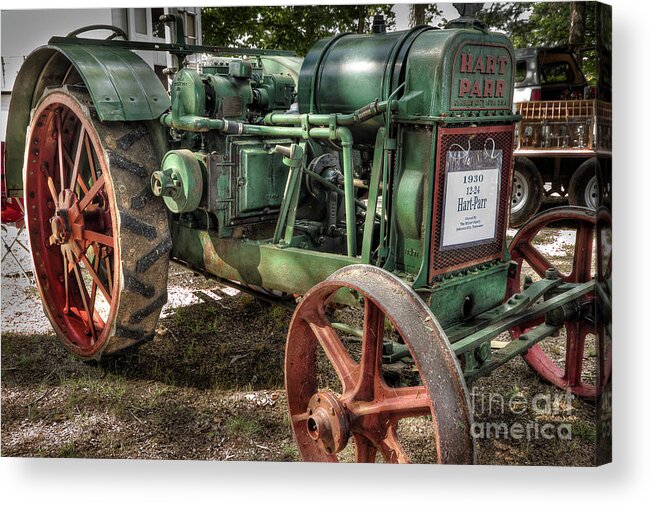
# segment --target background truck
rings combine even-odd
[[[512,188],[510,225],[516,227],[520,226],[535,214],[543,202],[553,202],[567,199],[570,204],[596,209],[598,192],[595,168],[596,156],[610,158],[612,137],[611,105],[602,93],[597,100],[594,88],[590,87],[577,63],[576,57],[569,50],[561,48],[529,48],[516,50],[515,111],[523,117],[516,127],[515,142],[515,163]]]

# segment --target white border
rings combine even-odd
[[[0,498],[4,504],[92,505],[139,504],[165,505],[302,503],[339,505],[356,504],[458,504],[462,503],[518,505],[581,504],[643,504],[651,497],[649,463],[651,457],[650,438],[649,341],[651,334],[649,320],[649,257],[648,238],[651,233],[649,202],[649,129],[651,93],[648,66],[651,38],[649,3],[636,0],[616,0],[614,8],[614,166],[614,293],[614,387],[614,464],[597,469],[480,467],[333,466],[306,464],[68,460],[4,458],[0,460]],[[20,4],[21,8],[52,8],[52,2],[27,1]],[[88,1],[65,1],[65,7],[88,7]],[[126,6],[126,1],[102,0],[101,6]],[[158,5],[168,6],[175,3],[163,0]],[[152,4],[151,0],[141,1],[135,5]],[[274,4],[298,3],[285,0]]]

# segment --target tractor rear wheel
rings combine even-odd
[[[44,310],[60,340],[73,353],[83,359],[98,359],[143,342],[152,337],[161,309],[167,298],[168,251],[172,248],[166,213],[163,202],[152,198],[149,182],[151,172],[159,168],[147,127],[142,123],[102,122],[97,118],[90,98],[83,88],[63,87],[47,91],[33,112],[25,158],[25,197],[28,229],[36,279]]]
[[[374,266],[355,265],[342,268],[306,293],[293,315],[286,344],[285,377],[290,419],[300,453],[304,461],[338,462],[343,461],[401,463],[443,463],[474,464],[474,442],[471,436],[472,415],[465,383],[456,359],[439,324],[420,297],[406,284],[395,276]],[[336,304],[336,297],[352,291],[361,303],[363,309]],[[385,360],[392,352],[397,360]],[[397,359],[399,349],[402,360]]]
[[[527,282],[526,277],[545,278],[549,269],[553,269],[560,279],[568,283],[584,283],[594,278],[596,274],[594,259],[596,220],[594,212],[582,207],[558,207],[539,214],[521,228],[512,241],[509,250],[513,261],[517,263],[516,275],[508,282],[506,299],[519,292]],[[594,398],[601,393],[604,385],[610,376],[612,356],[610,346],[606,344],[591,317],[570,319],[564,323],[564,337],[549,338],[530,348],[523,358],[542,378],[560,388],[585,398]],[[569,247],[567,267],[561,264],[565,247],[556,259],[545,251],[549,246],[549,238],[543,233],[550,228],[566,238]],[[544,322],[543,318],[513,328],[510,332],[513,339],[518,339],[531,328]],[[577,301],[577,306],[596,307],[594,292]]]

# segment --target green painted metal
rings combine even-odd
[[[86,46],[95,46],[116,48],[134,51],[150,51],[189,54],[197,54],[204,53],[222,56],[279,56],[289,58],[296,57],[296,52],[289,50],[277,50],[236,47],[201,45],[203,46],[195,45],[170,43],[127,41],[93,39],[73,37],[63,37],[55,36],[50,39],[49,44],[55,45],[60,44],[82,44]]]
[[[359,259],[340,255],[292,247],[282,248],[267,242],[219,238],[216,234],[203,230],[190,228],[173,221],[171,227],[173,243],[172,256],[196,269],[219,277],[288,293],[302,294],[340,268],[349,265],[359,263]]]
[[[396,65],[396,48],[401,46],[411,31],[367,35],[344,34],[329,40],[320,41],[307,53],[299,78],[299,91],[298,95],[299,109],[302,113],[349,113],[376,100],[386,100],[393,90],[385,86],[384,78],[387,74],[393,75]],[[381,117],[355,127],[354,133],[357,142],[370,143],[374,142],[376,130],[385,124]]]
[[[380,190],[380,185],[382,173],[384,169],[383,163],[384,159],[385,127],[381,127],[377,133],[374,154],[371,177],[369,184],[368,204],[366,217],[364,227],[364,232],[362,244],[362,252],[361,257],[363,263],[371,263],[372,255],[376,212]],[[383,221],[382,213],[379,220]]]
[[[400,102],[399,119],[421,118],[425,116],[471,118],[490,117],[494,120],[512,116],[512,101],[514,54],[510,41],[503,35],[470,29],[455,30],[437,30],[424,32],[413,42],[407,61],[405,81],[405,92]]]
[[[137,54],[121,48],[106,46],[92,46],[76,43],[61,43],[54,46],[58,51],[62,52],[73,65],[82,78],[92,98],[99,118],[103,121],[132,121],[156,119],[170,107],[170,101],[165,88],[152,69]]]
[[[6,180],[10,197],[22,195],[22,171],[25,138],[30,112],[35,106],[47,87],[76,83],[79,78],[90,92],[98,115],[102,121],[132,121],[156,119],[170,107],[170,100],[165,89],[153,70],[136,54],[128,50],[113,46],[86,45],[80,39],[70,38],[71,42],[55,43],[37,49],[27,57],[15,80],[8,117],[6,147]]]
[[[533,346],[547,337],[557,334],[561,327],[543,323],[524,334],[517,340],[512,341],[503,348],[489,353],[488,360],[484,360],[482,364],[474,368],[468,368],[468,372],[464,371],[464,375],[467,381],[473,381],[479,377],[488,375],[494,370],[519,355],[523,354]],[[490,348],[490,343],[486,342],[481,346]]]
[[[409,31],[368,35],[344,34],[318,42],[303,61],[290,53],[229,48],[200,48],[207,53],[236,56],[202,72],[184,67],[175,75],[169,100],[157,77],[132,50],[167,50],[180,57],[197,49],[184,44],[182,36],[174,44],[151,45],[128,42],[58,38],[32,55],[18,77],[25,90],[16,90],[16,111],[9,115],[26,129],[26,115],[48,83],[64,83],[75,71],[87,86],[102,121],[155,121],[171,146],[153,178],[153,193],[163,198],[171,212],[172,257],[196,270],[227,280],[301,295],[341,267],[357,263],[374,264],[398,275],[420,292],[446,332],[470,379],[517,355],[558,328],[549,321],[498,354],[491,354],[490,338],[518,323],[561,308],[591,290],[590,284],[560,289],[558,280],[542,280],[503,303],[510,267],[507,251],[501,258],[453,265],[450,271],[430,279],[430,241],[440,221],[433,211],[434,192],[438,190],[436,161],[442,147],[437,145],[437,129],[448,124],[512,123],[518,118],[511,112],[513,50],[505,36],[468,28],[442,30],[420,27]],[[336,151],[341,167],[327,166],[321,174],[307,167],[319,154]],[[395,359],[406,351],[398,346],[384,354]],[[354,177],[363,178],[369,194],[357,189]],[[329,204],[335,225],[322,218]],[[296,97],[301,114],[287,112]],[[18,168],[19,157],[8,149],[13,165]],[[24,142],[13,129],[12,145]],[[321,190],[308,190],[307,178]],[[14,182],[20,168],[7,175]]]
[[[163,159],[160,170],[153,173],[151,179],[152,191],[155,196],[162,197],[168,209],[175,214],[191,212],[197,209],[200,203],[204,189],[204,182],[207,178],[205,166],[197,159],[192,151],[186,149],[169,151]]]
[[[571,302],[593,291],[594,291],[596,282],[593,280],[577,286],[567,291],[555,295],[544,302],[537,304],[526,310],[511,316],[494,320],[488,325],[482,329],[453,343],[452,348],[457,355],[473,349],[483,342],[488,341],[494,337],[516,326],[533,320],[553,310]]]
[[[452,326],[468,320],[498,305],[503,301],[506,289],[506,280],[508,273],[508,264],[501,263],[491,266],[468,270],[461,275],[454,275],[442,281],[432,288],[430,300],[430,307],[439,320],[442,326],[447,329]]]

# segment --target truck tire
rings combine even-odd
[[[599,191],[598,184],[596,166],[596,158],[590,158],[581,164],[575,171],[570,180],[568,187],[568,200],[570,205],[586,207],[592,210],[596,210],[598,202]]]
[[[522,225],[537,213],[542,201],[543,195],[543,187],[544,183],[541,175],[534,163],[530,159],[518,157],[515,162],[513,175],[509,227],[518,227]]]

